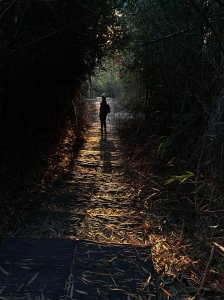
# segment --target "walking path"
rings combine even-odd
[[[137,199],[133,196],[134,191],[130,181],[124,176],[122,164],[125,152],[116,132],[116,126],[115,110],[113,102],[109,102],[111,109],[108,122],[107,134],[101,134],[98,117],[99,101],[94,101],[96,116],[89,130],[87,140],[74,162],[70,172],[46,195],[46,199],[40,208],[29,215],[15,235],[5,240],[0,250],[0,299],[142,299],[156,299],[150,248],[145,240],[142,217],[139,212]]]

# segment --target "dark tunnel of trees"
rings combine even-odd
[[[103,92],[117,100],[119,110],[137,118],[125,119],[116,132],[125,144],[124,167],[121,172],[130,182],[130,194],[137,203],[133,208],[145,224],[133,229],[150,236],[150,247],[158,248],[156,252],[161,287],[167,288],[167,284],[192,287],[205,279],[206,272],[223,292],[223,246],[224,234],[223,201],[224,154],[224,0],[0,0],[0,218],[0,238],[16,228],[26,212],[34,209],[49,196],[54,183],[68,177],[69,163],[73,163],[81,143],[85,140],[84,134],[89,123],[84,113],[92,106],[91,101],[86,105],[84,100],[89,96],[98,96]],[[222,260],[209,257],[209,247],[214,248],[215,241],[222,251]],[[209,273],[207,261],[217,266]],[[192,265],[187,260],[183,263],[181,257],[192,258]],[[143,288],[147,288],[151,278],[150,274]],[[85,221],[87,208],[80,219]],[[173,272],[172,263],[180,266]],[[145,116],[139,122],[137,115]],[[166,294],[166,298],[177,299]],[[113,210],[104,208],[110,214]],[[35,279],[36,274],[25,287]],[[89,231],[91,226],[84,225]],[[8,273],[1,269],[4,276]]]
[[[196,167],[210,176],[222,181],[224,164],[223,155],[223,106],[224,22],[224,3],[219,0],[151,0],[106,1],[102,0],[1,0],[0,5],[0,117],[1,138],[0,143],[2,165],[0,170],[2,198],[6,199],[4,192],[10,189],[15,194],[28,187],[23,183],[29,179],[34,169],[42,168],[42,160],[55,150],[66,129],[68,122],[73,122],[71,117],[73,105],[78,105],[78,95],[84,83],[92,75],[97,68],[101,69],[101,61],[106,57],[110,58],[116,74],[116,79],[109,76],[110,85],[95,82],[96,92],[109,88],[112,95],[125,101],[128,108],[145,111],[147,124],[157,123],[163,140],[159,150],[161,156],[170,153],[185,151],[185,155],[193,157]]]
[[[58,1],[22,0],[24,1],[2,0],[0,4],[0,99],[0,117],[1,137],[0,141],[1,155],[1,195],[2,207],[1,214],[11,215],[12,205],[7,203],[13,201],[15,206],[22,192],[31,189],[30,184],[37,177],[41,180],[49,154],[54,152],[64,134],[69,122],[74,126],[74,106],[77,106],[79,91],[84,81],[92,72],[103,56],[111,52],[121,44],[122,38],[120,27],[116,26],[117,18],[114,12],[113,3],[101,0],[93,1],[76,1],[70,0]],[[107,28],[114,27],[113,31]]]

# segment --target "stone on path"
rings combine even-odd
[[[123,162],[125,154],[125,147],[120,142],[116,130],[115,107],[112,100],[108,102],[112,108],[108,121],[107,134],[101,134],[98,116],[99,101],[95,101],[95,117],[89,130],[86,143],[82,147],[78,157],[74,159],[70,172],[63,178],[46,194],[45,199],[41,206],[26,217],[20,229],[3,243],[0,249],[0,299],[79,299],[121,299],[134,300],[157,299],[154,274],[149,241],[144,232],[144,213],[129,179],[124,176]]]

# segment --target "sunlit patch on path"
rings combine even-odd
[[[0,290],[0,296],[16,295],[18,293],[23,296],[27,293],[31,295],[44,295],[49,299],[156,299],[153,269],[149,244],[144,232],[144,222],[138,206],[138,199],[135,199],[133,188],[123,173],[123,159],[125,152],[116,133],[116,120],[113,108],[113,100],[109,102],[111,109],[111,113],[108,120],[107,133],[101,134],[98,117],[99,101],[95,102],[96,108],[95,112],[96,116],[89,130],[87,139],[66,178],[62,178],[46,196],[46,199],[39,209],[29,215],[15,235],[5,242],[1,250],[0,262],[3,269],[0,275],[4,283]],[[22,268],[21,259],[26,259],[26,253],[33,262]],[[42,253],[48,265],[47,272],[42,261],[38,261],[38,253]],[[56,268],[64,266],[60,277],[53,278],[51,274],[57,274]],[[10,256],[6,253],[10,244]],[[55,260],[55,256],[60,263],[58,266]],[[32,247],[36,249],[32,257]],[[18,274],[14,277],[6,273]],[[18,242],[21,250],[17,251]],[[54,254],[53,245],[57,248]],[[60,246],[62,250],[60,262]],[[66,261],[62,260],[66,254]],[[51,284],[52,280],[58,284]]]

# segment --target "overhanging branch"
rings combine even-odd
[[[172,34],[162,37],[161,38],[152,40],[142,44],[142,46],[146,46],[151,44],[157,42],[168,39],[175,37],[179,35],[187,33],[192,31],[196,29],[197,28],[192,28],[190,29],[184,30],[176,32]]]

